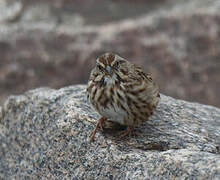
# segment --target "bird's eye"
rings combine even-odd
[[[103,72],[104,70],[102,66],[101,65],[97,65],[98,69]]]
[[[115,61],[114,68],[114,69],[118,69],[119,65],[119,64],[118,60],[116,63]]]

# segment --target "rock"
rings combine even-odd
[[[1,0],[0,3],[0,23],[12,22],[17,20],[20,16],[22,13],[24,7],[22,2],[19,0]]]
[[[0,66],[0,99],[1,105],[8,95],[16,93],[20,93],[26,90],[41,86],[48,86],[55,88],[78,83],[86,83],[91,69],[94,64],[96,57],[107,51],[113,51],[128,59],[142,66],[148,72],[152,73],[159,85],[162,92],[173,97],[214,105],[220,107],[219,95],[220,73],[220,65],[219,61],[220,53],[220,10],[220,4],[218,0],[204,0],[184,1],[180,2],[171,0],[161,1],[156,5],[152,6],[151,1],[146,1],[147,4],[133,3],[131,9],[128,5],[121,12],[121,4],[116,2],[108,6],[100,2],[93,4],[93,0],[83,1],[79,1],[77,7],[74,2],[66,0],[51,2],[51,1],[27,1],[17,21],[8,23],[1,24],[0,29],[0,55],[1,59]],[[116,19],[112,19],[112,14],[117,14]],[[107,8],[100,12],[101,7]],[[121,15],[126,13],[126,18]],[[44,13],[41,13],[43,8]]]
[[[88,142],[88,136],[94,127],[96,121],[99,116],[90,106],[86,101],[84,85],[66,87],[58,90],[47,88],[34,89],[18,96],[10,96],[5,103],[2,109],[2,117],[0,117],[0,178],[5,179],[38,179],[42,178],[53,179],[127,179],[220,179],[220,109],[210,106],[178,100],[161,94],[161,99],[157,109],[153,116],[145,123],[136,130],[138,135],[119,139],[116,135],[121,132],[113,129],[104,132],[98,131],[94,142]]]

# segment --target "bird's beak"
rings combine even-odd
[[[107,64],[106,69],[107,73],[110,74],[111,74],[112,68],[108,65]]]

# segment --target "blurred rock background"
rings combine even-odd
[[[146,71],[151,73],[160,86],[161,92],[170,96],[220,107],[219,91],[220,79],[220,0],[145,0],[31,0],[0,0],[0,105],[4,102],[8,95],[21,93],[27,90],[43,86],[58,88],[74,84],[86,84],[90,71],[95,63],[96,57],[107,51],[118,53],[123,57],[142,66]]]

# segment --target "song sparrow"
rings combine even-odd
[[[120,136],[128,135],[132,129],[148,119],[149,116],[151,116],[158,103],[160,95],[159,94],[158,87],[153,81],[150,75],[143,72],[143,70],[138,66],[113,53],[106,53],[97,59],[95,68],[91,72],[90,77],[88,82],[87,93],[87,98],[102,117],[98,121],[95,127],[90,136],[90,141],[93,140],[97,130],[99,126],[103,127],[103,122],[107,120],[119,123],[119,124],[128,126],[127,130]]]

